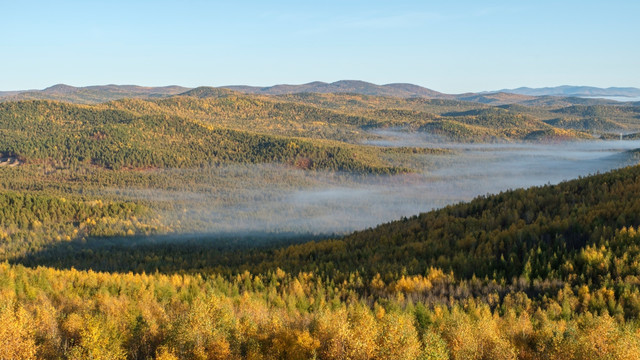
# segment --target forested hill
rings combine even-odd
[[[112,269],[119,269],[118,259],[127,259],[120,270],[134,270],[126,264],[139,264],[151,252],[156,260],[141,269],[168,271],[182,270],[185,263],[195,264],[191,270],[236,273],[248,270],[255,273],[267,273],[278,268],[291,272],[310,271],[334,279],[342,279],[355,271],[369,280],[377,274],[390,281],[404,275],[420,275],[435,267],[451,273],[458,279],[484,278],[503,283],[525,278],[526,283],[554,281],[574,285],[621,286],[631,276],[640,276],[640,269],[635,264],[636,251],[640,251],[640,235],[636,236],[634,229],[640,225],[640,165],[553,185],[508,191],[396,221],[338,239],[311,242],[285,247],[257,248],[223,251],[216,245],[209,250],[205,237],[199,237],[196,243],[184,242],[183,247],[156,243],[152,246],[128,247],[118,256],[109,256],[96,250],[93,256],[82,260],[65,249],[66,256],[58,252],[53,259],[45,253],[30,258],[29,263],[36,264],[40,255],[46,264],[52,260],[59,265],[91,266],[101,263]],[[117,247],[110,250],[118,252]]]
[[[382,85],[378,85],[363,81],[351,80],[342,80],[331,83],[320,82],[318,81],[300,85],[277,85],[266,87],[242,86],[223,86],[225,88],[246,93],[269,95],[278,95],[298,93],[350,93],[368,95],[399,97],[417,97],[438,98],[453,97],[418,85],[398,83]]]
[[[395,173],[407,170],[390,165],[379,157],[380,152],[374,148],[341,143],[290,138],[224,128],[171,114],[137,113],[126,110],[112,109],[99,105],[89,106],[47,101],[24,101],[0,103],[0,155],[17,158],[22,162],[34,162],[55,161],[65,166],[96,165],[112,169],[129,168],[139,169],[161,167],[165,168],[190,167],[228,163],[282,163],[306,169],[319,169],[367,173]]]
[[[54,248],[28,251],[10,261],[31,266],[0,264],[0,300],[0,321],[12,330],[8,335],[0,331],[1,339],[11,339],[4,352],[35,354],[43,358],[87,358],[106,353],[105,358],[205,359],[209,358],[340,359],[344,358],[407,359],[635,359],[640,351],[639,327],[640,305],[640,165],[550,186],[504,192],[401,220],[341,238],[289,246],[245,247],[203,239],[137,242],[132,239],[96,245],[89,242],[60,241]],[[63,221],[78,216],[90,216],[77,231],[98,234],[116,223],[116,233],[156,232],[157,223],[145,217],[146,209],[123,203],[97,204],[15,195],[4,196],[4,218],[17,209],[18,219],[39,214],[42,205],[61,204],[63,211],[54,217]],[[35,265],[47,265],[66,269],[60,270]],[[93,270],[118,270],[110,274]]]
[[[394,128],[417,132],[427,132],[447,140],[467,142],[520,141],[535,132],[554,129],[554,127],[531,115],[517,111],[492,107],[477,107],[464,102],[435,100],[421,101],[408,101],[396,98],[365,97],[355,100],[359,97],[330,94],[318,99],[311,96],[279,98],[250,96],[222,91],[211,88],[199,88],[180,96],[156,100],[127,99],[105,104],[109,108],[128,111],[143,115],[167,115],[195,119],[233,129],[288,136],[307,137],[353,142],[360,142],[369,138],[368,130]],[[590,138],[589,134],[578,131],[555,128],[558,133],[555,138],[573,139]]]
[[[366,141],[385,138],[374,131],[389,129],[426,135],[439,141],[477,142],[544,141],[563,141],[618,136],[622,132],[629,134],[640,131],[640,110],[635,106],[573,106],[550,109],[513,105],[499,107],[452,100],[426,99],[412,99],[346,94],[302,94],[273,97],[240,94],[229,90],[212,88],[197,88],[176,96],[159,99],[124,99],[102,104],[87,105],[41,100],[0,102],[0,157],[18,158],[21,162],[58,161],[65,165],[92,164],[111,169],[179,168],[230,163],[279,163],[301,168],[379,174],[391,174],[410,171],[406,156],[399,162],[396,150],[362,145]],[[413,149],[414,153],[438,153],[437,149]],[[76,91],[62,87],[57,92]]]
[[[640,165],[554,185],[509,191],[415,216],[356,233],[338,240],[293,246],[276,252],[271,264],[286,264],[297,270],[312,268],[346,273],[357,270],[364,274],[422,274],[432,266],[453,272],[457,277],[469,279],[473,276],[509,280],[519,277],[543,280],[557,279],[570,282],[603,284],[637,275],[633,255],[640,244],[640,237],[625,235],[627,230],[640,225]]]
[[[186,250],[185,256],[202,256],[193,262],[200,270],[215,269],[233,273],[246,270],[263,273],[280,268],[290,272],[311,271],[338,279],[356,271],[369,279],[378,273],[388,280],[404,275],[423,274],[433,267],[452,273],[457,279],[486,278],[508,283],[519,278],[529,281],[555,281],[576,285],[596,284],[600,286],[622,282],[630,276],[640,276],[640,269],[635,266],[635,252],[640,250],[640,236],[630,235],[640,224],[640,165],[549,186],[509,191],[400,220],[341,238],[265,250],[244,248],[236,253],[207,252],[205,242],[197,245],[200,251],[195,255]],[[154,263],[147,271],[159,269],[166,271],[183,262],[173,245],[173,252],[165,259]],[[131,264],[140,261],[129,248],[124,256]],[[155,250],[142,246],[140,251],[150,251],[163,258],[161,247],[156,244]],[[88,264],[104,259],[88,260]]]
[[[564,140],[612,134],[640,132],[640,113],[635,103],[622,103],[606,100],[551,96],[534,96],[506,93],[474,93],[454,95],[444,94],[411,84],[397,84],[377,85],[360,81],[339,81],[331,84],[317,82],[301,85],[280,85],[264,88],[242,86],[185,88],[173,86],[155,88],[117,85],[75,87],[61,84],[39,91],[10,92],[0,93],[0,102],[11,102],[21,100],[52,100],[129,110],[141,115],[175,115],[186,118],[213,121],[231,129],[256,131],[288,136],[326,138],[350,142],[362,140],[362,131],[375,127],[399,127],[417,131],[426,131],[452,141],[479,142],[514,140]],[[513,123],[523,117],[528,117],[524,127]]]
[[[37,100],[53,100],[77,103],[98,103],[125,98],[153,98],[170,96],[185,92],[188,88],[177,86],[151,87],[147,87],[132,85],[104,85],[96,86],[76,87],[63,84],[59,84],[40,90],[32,90],[22,91],[0,92],[0,101]]]
[[[610,88],[606,89],[587,87],[573,87],[569,86],[537,89],[523,88],[493,92],[486,91],[474,93],[450,94],[443,93],[417,85],[406,83],[395,83],[380,85],[358,80],[342,80],[330,83],[318,81],[305,84],[295,85],[283,84],[263,87],[242,85],[232,85],[213,88],[219,91],[234,91],[246,94],[274,96],[292,94],[353,94],[402,98],[407,99],[428,99],[455,100],[496,105],[511,104],[518,104],[540,106],[597,105],[597,104],[620,105],[618,101],[594,98],[581,98],[577,96],[636,96],[640,90],[633,88]],[[141,98],[148,99],[168,97],[196,90],[178,86],[149,87],[132,85],[102,85],[79,87],[62,84],[57,84],[41,90],[0,91],[0,101],[37,100],[53,100],[77,103],[92,104],[128,98]]]

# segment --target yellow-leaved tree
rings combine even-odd
[[[34,359],[37,350],[34,336],[34,332],[29,315],[21,306],[16,307],[14,301],[7,301],[5,296],[0,295],[0,359],[9,360],[25,360]]]

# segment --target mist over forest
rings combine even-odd
[[[344,234],[471,199],[481,195],[493,194],[512,189],[553,184],[634,164],[638,160],[627,151],[640,148],[640,141],[601,140],[548,143],[533,142],[474,144],[448,142],[425,133],[386,130],[374,132],[380,138],[367,143],[388,147],[410,147],[450,149],[452,153],[440,155],[416,155],[411,164],[416,170],[408,174],[392,175],[359,175],[321,171],[309,172],[281,165],[228,165],[212,169],[201,185],[201,190],[185,191],[130,189],[106,189],[103,194],[118,195],[126,199],[142,199],[166,204],[167,208],[162,213],[164,219],[173,224],[187,222],[191,225],[177,232],[200,233],[215,236],[273,235],[278,233],[323,235]],[[226,191],[216,191],[216,186],[223,186]],[[166,170],[185,172],[193,170]]]

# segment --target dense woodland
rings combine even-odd
[[[193,241],[188,243],[140,241],[133,236],[106,244],[71,241],[59,251],[39,251],[12,258],[2,268],[3,320],[4,337],[15,353],[31,352],[36,357],[103,358],[234,358],[428,358],[575,358],[634,358],[640,349],[637,332],[640,309],[637,257],[640,247],[638,182],[640,168],[634,167],[551,186],[508,192],[449,207],[334,240],[318,240],[298,245],[250,247],[245,243]],[[64,219],[79,213],[89,217],[109,214],[116,218],[145,211],[114,204],[100,206],[71,204],[58,215]],[[19,213],[32,217],[49,202],[7,196]],[[15,218],[5,211],[8,224]]]
[[[584,119],[603,119],[633,130],[638,113],[636,107],[495,107],[454,100],[403,99],[353,94],[242,95],[231,91],[203,88],[178,96],[155,99],[128,99],[91,105],[36,100],[0,103],[0,213],[0,359],[637,359],[640,353],[640,171],[639,165],[552,185],[505,191],[342,236],[288,233],[211,236],[199,232],[197,216],[186,209],[187,200],[168,196],[172,192],[219,200],[223,206],[245,197],[268,201],[275,191],[313,185],[320,172],[338,184],[360,176],[388,177],[408,173],[431,157],[455,156],[455,151],[407,146],[395,148],[361,144],[381,137],[369,130],[399,128],[409,132],[426,131],[452,141],[490,141],[583,139],[600,130]],[[556,118],[583,120],[586,127],[559,126]],[[170,218],[167,214],[184,211],[182,217]]]
[[[52,102],[20,102],[0,104],[0,118],[2,137],[0,141],[0,153],[26,161],[52,160],[71,165],[84,162],[112,169],[128,168],[193,167],[226,163],[284,163],[307,169],[327,169],[339,171],[370,173],[397,173],[407,170],[391,166],[378,158],[379,149],[363,146],[265,135],[227,129],[170,115],[150,115],[138,116],[129,112]]]

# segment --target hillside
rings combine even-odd
[[[91,164],[113,169],[128,168],[188,167],[229,163],[279,163],[310,169],[323,169],[365,173],[394,173],[406,171],[406,157],[398,163],[390,160],[386,149],[361,144],[385,138],[376,131],[388,129],[410,133],[429,135],[441,141],[478,142],[541,141],[557,141],[586,139],[612,134],[639,132],[640,116],[636,106],[575,105],[553,109],[510,104],[499,107],[447,99],[400,98],[347,94],[302,94],[278,96],[248,95],[222,89],[202,87],[178,95],[156,99],[124,99],[96,105],[84,105],[45,101],[3,102],[0,109],[1,129],[5,135],[0,141],[0,156],[16,158],[22,162],[61,161],[66,164]],[[75,88],[59,86],[51,90],[59,93],[74,92]]]
[[[602,134],[612,131],[636,131],[640,126],[637,108],[633,103],[619,103],[601,99],[561,98],[552,96],[523,98],[517,94],[518,101],[507,101],[515,95],[505,94],[490,94],[482,95],[491,99],[485,101],[474,97],[473,101],[485,102],[481,104],[476,102],[445,99],[433,99],[415,98],[405,99],[349,94],[296,94],[277,97],[289,101],[307,104],[338,111],[353,112],[369,116],[378,112],[391,113],[398,110],[406,110],[440,116],[444,119],[464,124],[469,120],[464,118],[465,113],[470,114],[483,112],[499,115],[499,109],[509,110],[506,116],[511,116],[510,123],[516,122],[518,117],[527,117],[530,123],[541,121],[547,124],[536,124],[537,130],[548,130],[547,125],[566,130],[576,130],[588,133]],[[488,119],[487,123],[477,123],[482,126],[491,127],[497,124],[498,119]],[[516,140],[519,136],[505,135]],[[578,134],[577,138],[582,138],[585,134]],[[454,133],[452,138],[458,138]],[[491,135],[499,137],[496,133]]]
[[[115,110],[97,106],[77,105],[46,101],[26,101],[0,104],[0,154],[16,157],[25,162],[59,161],[68,166],[92,164],[112,169],[126,168],[193,167],[226,163],[282,163],[309,169],[327,169],[371,173],[394,173],[404,170],[387,164],[377,156],[376,149],[328,142],[314,142],[302,139],[285,138],[226,129],[172,115],[138,114],[123,110]]]
[[[111,108],[131,111],[140,114],[159,114],[192,118],[232,129],[290,136],[329,139],[357,143],[371,138],[370,130],[384,128],[400,128],[412,131],[433,131],[444,139],[468,142],[513,141],[525,139],[531,132],[549,129],[550,125],[536,118],[537,113],[530,116],[519,111],[511,111],[452,100],[422,99],[407,99],[361,95],[328,94],[294,95],[275,98],[227,92],[212,88],[199,88],[179,96],[156,100],[122,100],[106,104]],[[589,138],[585,134],[569,131],[568,138]],[[554,117],[552,113],[543,111],[549,117]]]
[[[58,84],[41,90],[17,91],[0,93],[0,101],[39,100],[52,100],[86,104],[93,104],[125,98],[153,98],[170,96],[182,93],[189,89],[178,86],[152,87],[145,87],[133,85],[106,85],[98,86],[76,87],[63,84]]]
[[[246,131],[251,131],[288,136],[304,137],[355,142],[363,137],[363,128],[375,126],[378,122],[373,119],[347,112],[341,113],[288,102],[275,101],[270,98],[242,95],[237,93],[229,93],[211,88],[199,88],[185,96],[178,96],[160,100],[142,100],[126,99],[107,104],[110,108],[127,110],[139,114],[149,114],[179,116],[192,119],[196,119],[220,127]]]
[[[238,94],[238,92],[223,88],[206,87],[205,86],[201,87],[198,87],[179,94],[177,95],[194,97],[201,98],[212,98],[225,97]]]
[[[335,271],[348,273],[350,265],[367,274],[406,272],[410,274],[420,274],[432,267],[437,267],[463,278],[474,276],[509,280],[515,277],[526,276],[528,280],[558,279],[579,284],[588,280],[596,284],[606,284],[618,277],[618,281],[623,281],[627,273],[611,273],[587,269],[595,264],[578,262],[588,249],[601,253],[603,261],[612,261],[602,266],[607,268],[614,263],[615,251],[626,251],[636,240],[626,239],[624,244],[619,242],[622,228],[634,228],[640,225],[639,209],[640,167],[637,166],[551,186],[505,192],[498,195],[478,198],[467,204],[456,205],[354,234],[338,241],[295,246],[277,253],[278,258],[274,263],[295,263],[306,258],[315,258],[314,265],[322,268],[325,263],[342,264]],[[355,259],[370,259],[367,266]],[[339,255],[330,248],[342,249]],[[404,258],[401,254],[410,254],[411,259]]]
[[[411,84],[396,84],[378,85],[362,81],[352,80],[343,80],[330,83],[318,82],[318,81],[300,85],[278,85],[267,87],[235,86],[222,86],[225,88],[246,93],[269,95],[277,95],[301,93],[350,93],[368,95],[399,97],[443,97],[446,95],[436,91]]]
[[[537,97],[510,93],[504,92],[498,92],[496,93],[483,93],[477,94],[473,93],[457,95],[455,99],[462,101],[467,101],[495,105],[503,105],[508,104],[521,103],[527,101],[535,100]]]
[[[584,87],[566,87],[535,89],[522,88],[492,92],[485,91],[476,93],[446,94],[417,85],[405,83],[396,83],[380,85],[357,80],[342,80],[331,83],[317,81],[305,84],[295,85],[282,84],[264,87],[237,85],[214,87],[202,87],[194,89],[179,86],[149,87],[130,85],[104,85],[80,87],[58,84],[42,90],[24,90],[0,92],[0,101],[39,100],[52,100],[86,104],[94,104],[129,98],[140,98],[144,99],[163,98],[181,94],[192,95],[205,89],[216,89],[222,93],[226,91],[234,91],[238,93],[271,96],[280,96],[306,94],[344,94],[411,99],[427,99],[452,100],[495,105],[517,104],[555,108],[573,105],[618,105],[622,103],[612,100],[581,97],[582,96],[613,96],[607,94],[622,94],[618,96],[632,99],[639,90],[634,88],[614,88],[604,89]],[[187,93],[193,89],[195,93]]]
[[[575,105],[551,111],[557,114],[563,114],[577,117],[588,118],[597,118],[604,119],[606,118],[615,120],[620,119],[620,120],[627,119],[640,119],[640,107],[634,106],[615,107],[599,105],[586,106],[580,105]]]
[[[311,271],[339,279],[354,271],[366,277],[372,277],[378,273],[393,279],[398,276],[423,274],[433,267],[452,272],[457,279],[488,278],[502,282],[524,277],[531,281],[555,279],[576,286],[587,283],[605,285],[615,281],[623,281],[629,273],[606,273],[587,269],[594,264],[580,263],[580,258],[589,248],[601,252],[608,263],[601,265],[609,268],[614,264],[615,251],[624,251],[625,247],[618,243],[622,229],[636,228],[640,223],[640,191],[640,167],[636,166],[549,186],[504,192],[500,194],[478,198],[468,203],[455,205],[359,232],[339,239],[313,242],[268,250],[250,249],[230,253],[206,252],[207,246],[205,235],[198,238],[200,242],[185,242],[185,257],[189,247],[196,247],[207,260],[194,262],[208,265],[197,270],[213,269],[233,273],[249,270],[253,272],[267,272],[279,268],[296,273],[300,271]],[[151,247],[142,244],[138,247],[128,249],[130,261],[122,263],[122,270],[132,270],[127,266],[140,262],[136,257],[149,252],[164,257],[161,242]],[[176,258],[173,266],[171,261],[163,263],[162,270],[167,271],[182,261]],[[69,252],[68,265],[81,266]],[[87,258],[84,266],[89,266],[95,259]],[[628,246],[639,239],[626,239]],[[95,256],[99,258],[107,254],[99,254],[96,248]],[[31,261],[37,261],[39,255],[35,254]],[[174,251],[180,247],[169,245]]]
[[[601,105],[577,105],[552,96],[548,104],[544,98],[521,99],[520,104],[514,104],[504,98],[484,104],[452,99],[429,99],[421,97],[408,98],[344,93],[327,94],[305,93],[273,96],[261,95],[249,95],[221,88],[201,87],[174,95],[142,95],[138,98],[129,98],[98,104],[101,109],[122,110],[140,117],[147,116],[161,116],[178,117],[191,121],[195,120],[222,128],[233,130],[255,132],[268,135],[334,140],[356,144],[373,139],[369,131],[373,129],[396,128],[412,131],[431,131],[446,140],[473,142],[513,141],[538,138],[537,133],[561,134],[550,129],[566,130],[557,138],[580,139],[611,133],[640,131],[640,123],[637,108],[631,104]],[[80,89],[61,85],[45,91],[61,98],[77,95]],[[592,104],[594,100],[584,99],[586,104]],[[402,83],[400,88],[411,87]]]
[[[0,332],[0,339],[6,339],[4,350],[51,359],[61,355],[84,358],[101,354],[110,358],[308,358],[335,359],[344,357],[398,359],[440,358],[555,359],[633,358],[640,350],[637,319],[640,313],[640,272],[636,260],[640,252],[640,167],[636,166],[550,186],[504,192],[394,222],[337,239],[313,241],[296,245],[255,246],[244,243],[181,239],[113,241],[100,247],[88,242],[66,242],[44,250],[13,254],[12,265],[0,263],[0,295],[5,306],[0,307],[0,320],[9,333]],[[4,204],[0,224],[16,229],[26,226],[15,219],[40,217],[41,210],[60,203],[63,214],[48,218],[35,227],[50,228],[56,221],[88,217],[80,231],[104,231],[104,224],[121,223],[123,232],[144,231],[144,209],[125,204],[69,203],[59,199],[6,194],[0,200]],[[27,268],[14,264],[53,265],[64,270],[42,267]],[[115,273],[103,273],[90,270],[108,265]]]

